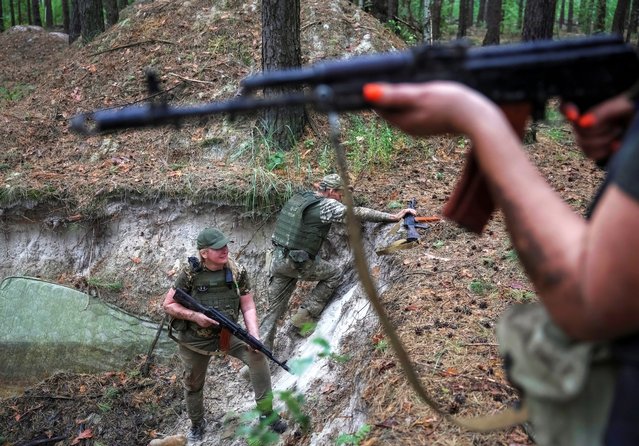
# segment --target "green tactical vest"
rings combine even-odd
[[[322,200],[314,192],[308,191],[296,194],[285,204],[277,219],[274,232],[272,239],[275,244],[282,246],[291,250],[304,250],[313,256],[317,255],[323,242],[326,238],[331,227],[331,223],[323,223],[320,219],[320,211],[319,202]]]
[[[191,285],[191,293],[194,298],[204,305],[213,307],[225,314],[230,319],[237,322],[239,316],[240,306],[240,300],[238,286],[234,279],[231,269],[225,267],[223,270],[215,271],[211,271],[204,269],[193,274]],[[199,328],[195,322],[189,322],[190,327],[196,330]]]

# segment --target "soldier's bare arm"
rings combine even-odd
[[[483,96],[463,86],[442,82],[418,85],[380,85],[378,99],[381,115],[407,132],[418,135],[452,132],[467,134],[473,142],[478,163],[489,181],[495,199],[505,216],[507,228],[521,260],[540,297],[554,320],[569,334],[578,339],[607,339],[639,330],[639,300],[634,297],[639,286],[639,274],[635,271],[639,260],[639,232],[635,229],[639,220],[639,202],[612,185],[603,197],[590,223],[577,215],[547,183],[527,157],[516,134],[512,130],[501,110]]]
[[[209,318],[203,314],[189,309],[183,306],[174,300],[175,290],[176,289],[172,288],[166,293],[163,303],[163,308],[166,313],[175,318],[192,321],[204,328],[213,325],[219,325],[217,322]]]

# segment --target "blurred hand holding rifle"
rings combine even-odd
[[[401,83],[419,83],[437,80],[446,80],[459,82],[479,91],[501,106],[516,131],[522,136],[528,118],[542,119],[548,99],[555,97],[576,104],[582,112],[606,99],[630,90],[639,80],[639,58],[635,50],[618,36],[599,36],[553,41],[539,41],[471,48],[461,43],[434,46],[424,45],[403,51],[353,57],[349,59],[328,61],[306,67],[266,72],[245,78],[241,83],[240,96],[230,100],[175,108],[163,102],[154,102],[117,109],[106,109],[76,116],[72,120],[71,127],[79,133],[90,134],[126,129],[179,123],[188,118],[224,113],[229,114],[246,113],[260,109],[308,104],[323,112],[353,111],[372,108],[361,93],[365,84],[378,82]],[[485,180],[474,159],[471,149],[464,172],[442,214],[472,231],[480,234],[495,208]],[[306,87],[305,91],[265,97],[254,96],[256,91],[275,87],[284,88],[288,86]],[[158,92],[157,79],[149,75],[149,89]]]

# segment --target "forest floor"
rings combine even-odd
[[[179,129],[161,128],[104,137],[81,138],[68,130],[68,119],[77,113],[141,101],[148,96],[140,75],[150,65],[160,72],[166,99],[185,104],[233,97],[239,79],[259,69],[260,49],[259,14],[252,3],[215,8],[205,1],[174,2],[161,0],[129,6],[122,21],[90,44],[69,46],[44,32],[11,30],[0,34],[0,173],[2,206],[10,207],[27,199],[39,204],[51,199],[68,209],[69,219],[95,218],[100,204],[114,197],[214,196],[256,186],[247,180],[253,176],[256,163],[274,163],[268,178],[302,184],[323,176],[333,159],[327,144],[328,130],[324,118],[309,111],[312,123],[298,148],[288,155],[264,148],[256,160],[229,127],[252,128],[245,118],[221,123],[187,124]],[[388,256],[399,272],[392,286],[382,290],[384,303],[425,385],[448,414],[477,415],[507,407],[517,398],[504,377],[494,335],[494,325],[507,306],[536,299],[506,235],[501,216],[497,214],[481,237],[467,234],[448,222],[434,223],[417,248]],[[56,375],[15,398],[4,399],[0,405],[0,445],[72,444],[95,445],[140,445],[171,430],[182,411],[181,389],[175,366],[152,366],[148,374],[142,372],[142,357],[126,370],[96,375]],[[344,141],[353,166],[352,179],[360,205],[387,210],[415,197],[420,215],[438,215],[456,181],[469,146],[466,138],[454,136],[415,140],[394,133],[390,158],[361,162],[357,145],[372,145],[368,131],[379,137],[387,131],[371,113],[361,113],[366,131],[357,130],[358,120],[345,120]],[[366,377],[367,422],[372,428],[359,445],[532,444],[521,428],[493,434],[469,434],[441,419],[419,401],[408,384],[380,329],[370,343]],[[404,47],[398,39],[367,14],[357,13],[351,3],[313,1],[303,6],[304,63],[368,50],[366,42],[377,52]],[[552,185],[577,212],[583,213],[601,174],[579,154],[567,126],[554,113],[539,128],[538,141],[525,148]],[[136,303],[126,298],[127,309],[148,315],[148,301],[143,297]],[[299,432],[286,438],[286,444],[306,444],[309,435]],[[344,379],[363,376],[355,360],[345,370]],[[106,298],[117,305],[123,297],[113,292]],[[224,142],[233,148],[222,155],[218,148]],[[315,416],[332,408],[314,407]],[[227,373],[237,366],[229,363]]]

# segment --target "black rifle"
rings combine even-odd
[[[85,133],[106,132],[130,128],[180,123],[183,119],[214,114],[248,112],[263,108],[311,104],[324,111],[344,111],[365,109],[373,106],[363,98],[362,87],[370,82],[419,83],[436,80],[447,80],[461,82],[481,92],[497,103],[530,103],[537,117],[541,117],[547,100],[554,96],[576,104],[583,110],[630,88],[639,78],[639,59],[635,50],[620,37],[600,35],[588,37],[553,41],[549,40],[470,48],[464,43],[418,46],[405,51],[358,56],[347,59],[321,62],[307,67],[271,71],[248,77],[241,81],[241,94],[232,100],[180,107],[155,102],[116,109],[105,109],[74,117],[71,124],[74,130]],[[311,87],[310,91],[269,97],[254,97],[254,92],[267,88],[288,86]],[[154,75],[149,75],[149,88],[156,92],[160,90]]]
[[[286,365],[286,361],[282,362],[275,358],[273,354],[264,344],[226,316],[215,308],[203,305],[196,300],[182,289],[176,287],[174,296],[174,300],[183,306],[191,310],[199,312],[218,322],[221,328],[228,330],[231,334],[243,341],[255,350],[259,351],[285,370],[290,373],[290,368]]]
[[[419,240],[419,233],[417,232],[417,228],[425,229],[429,229],[430,225],[426,224],[417,223],[414,215],[410,214],[406,214],[403,218],[403,225],[407,231],[406,242],[413,242]],[[416,209],[417,202],[416,198],[412,198],[408,203],[407,207],[411,209]]]
[[[272,71],[248,77],[242,81],[240,95],[230,100],[175,108],[163,102],[154,102],[117,109],[104,109],[74,117],[70,124],[75,131],[86,134],[169,124],[178,124],[187,118],[224,113],[234,114],[281,106],[311,105],[324,112],[352,111],[374,107],[363,98],[363,85],[377,82],[402,83],[419,83],[437,80],[444,80],[460,82],[482,93],[501,106],[516,131],[522,134],[528,117],[542,118],[548,99],[555,97],[574,103],[583,110],[630,89],[639,80],[639,57],[635,49],[618,36],[597,36],[554,41],[550,40],[471,48],[462,43],[418,46],[405,51],[353,57],[349,59],[322,62],[303,68]],[[494,203],[484,178],[471,155],[460,181],[443,211],[444,215],[475,232],[481,232],[492,214]],[[273,89],[282,90],[294,86],[298,92],[256,97],[256,91]],[[149,89],[156,94],[159,90],[157,78],[148,74]]]

